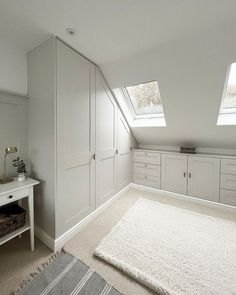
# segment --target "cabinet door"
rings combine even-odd
[[[200,198],[205,199],[210,201],[219,202],[219,189],[220,167],[220,159],[216,158],[192,156],[188,156],[188,195],[191,196]]]
[[[186,192],[187,186],[187,156],[183,155],[162,154],[162,165],[161,184],[161,188],[164,190],[168,191],[182,194],[186,195],[187,191]]]
[[[56,46],[57,52],[57,205],[57,234],[60,235],[64,233],[95,209],[95,162],[92,157],[95,152],[95,66],[69,47],[57,40]]]
[[[112,95],[99,71],[100,70],[96,70],[96,206],[99,206],[110,198],[115,194],[116,184],[116,128],[117,106]]]
[[[132,146],[130,129],[129,128],[123,116],[119,109],[118,114],[118,153],[117,157],[118,165],[118,170],[117,175],[118,173],[117,181],[118,179],[117,187],[118,191],[126,186],[131,182],[132,156],[131,146]]]

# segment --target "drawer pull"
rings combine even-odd
[[[13,198],[13,195],[9,195],[8,198],[11,199]]]

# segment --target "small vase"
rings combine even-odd
[[[26,178],[24,173],[19,173],[18,176],[18,182],[26,181],[25,180]]]

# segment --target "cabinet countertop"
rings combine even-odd
[[[232,155],[211,153],[197,153],[193,154],[187,153],[183,153],[176,151],[161,150],[147,149],[133,149],[133,151],[138,151],[151,152],[155,152],[168,154],[179,155],[196,156],[206,157],[223,158],[229,158],[236,159],[236,155]]]

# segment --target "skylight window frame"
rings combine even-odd
[[[122,88],[121,89],[125,98],[126,98],[126,102],[128,106],[132,113],[134,119],[145,119],[160,118],[164,118],[164,111],[162,102],[161,97],[159,97],[162,110],[162,112],[158,113],[141,114],[137,114],[131,98],[128,92],[127,87],[131,87],[140,85],[141,84],[146,84],[154,82],[156,82],[158,86],[158,91],[159,89],[159,85],[157,81],[158,80],[151,80],[153,81],[144,82],[137,84],[130,85]]]
[[[223,107],[224,103],[224,102],[228,88],[229,83],[229,79],[231,71],[232,65],[235,64],[236,66],[236,62],[232,62],[228,67],[225,80],[223,92],[221,102],[217,120],[217,124],[218,126],[223,125],[236,125],[236,107],[234,106],[230,107]]]

